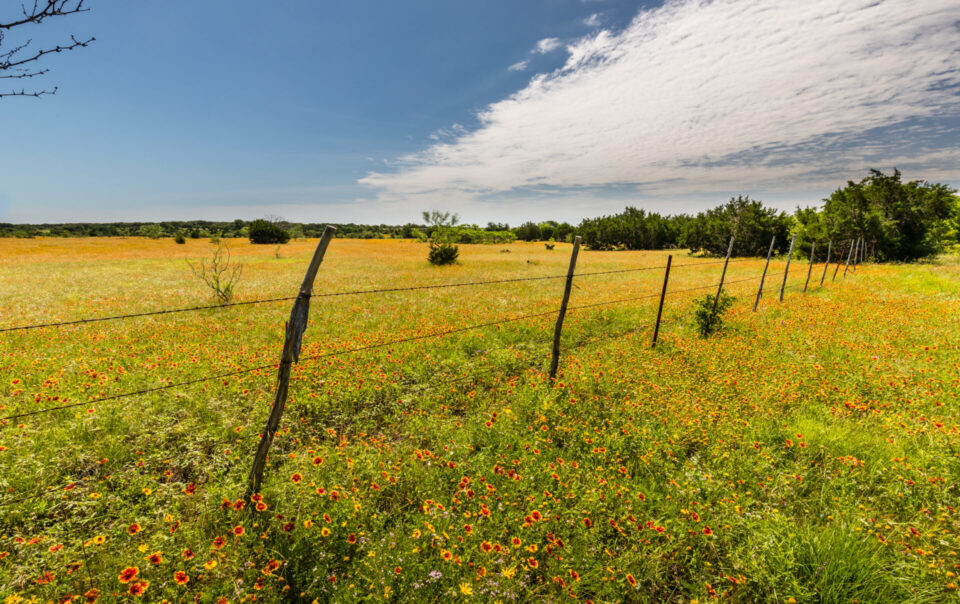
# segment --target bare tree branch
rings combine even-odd
[[[20,79],[33,78],[48,73],[49,69],[36,67],[30,65],[48,55],[68,51],[87,46],[95,40],[94,36],[83,40],[70,35],[70,43],[41,49],[25,54],[33,39],[0,53],[0,79]],[[89,11],[84,6],[84,0],[35,0],[31,6],[21,4],[22,17],[8,22],[0,22],[0,46],[2,46],[6,33],[16,27],[43,23],[46,19]],[[0,92],[0,98],[11,96],[36,97],[55,94],[58,89],[55,85],[52,89],[37,90],[28,92],[24,89],[7,92]]]

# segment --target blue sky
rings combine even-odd
[[[304,221],[407,223],[427,209],[454,209],[468,222],[562,219],[570,221],[635,205],[665,212],[696,211],[743,192],[786,208],[814,203],[846,180],[861,178],[869,167],[902,167],[906,177],[960,183],[960,28],[960,7],[954,2],[786,0],[646,3],[607,0],[342,2],[219,2],[88,0],[89,12],[50,22],[29,33],[37,45],[71,34],[97,36],[94,45],[46,61],[51,73],[31,83],[59,87],[59,93],[39,99],[1,98],[0,222],[256,218],[267,213]]]

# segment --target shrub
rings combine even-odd
[[[197,265],[187,262],[195,276],[206,284],[220,304],[225,304],[230,302],[234,294],[234,289],[241,276],[243,265],[232,261],[229,249],[224,242],[218,241],[209,261],[203,260]]]
[[[163,228],[159,225],[153,224],[148,224],[140,226],[137,232],[138,236],[154,239],[158,239],[164,236]]]
[[[458,246],[453,243],[455,232],[454,228],[459,221],[458,215],[448,212],[432,211],[423,213],[423,218],[432,228],[429,244],[428,261],[435,265],[445,265],[454,263],[457,259],[459,253]]]
[[[721,330],[723,326],[723,315],[733,303],[736,299],[722,290],[719,300],[716,305],[714,304],[715,296],[709,293],[702,298],[694,300],[694,317],[697,327],[699,333],[702,338],[707,338],[711,335]]]
[[[459,252],[458,247],[450,243],[431,241],[429,245],[428,260],[431,264],[438,265],[445,265],[454,263],[457,259]]]
[[[249,224],[248,231],[248,235],[251,243],[258,244],[283,244],[288,242],[290,238],[290,234],[286,231],[277,225],[262,219],[258,219]]]
[[[178,233],[175,237],[175,243],[178,244],[184,244],[186,243],[186,239],[182,233]]]

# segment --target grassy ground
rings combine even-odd
[[[960,264],[863,267],[819,288],[820,264],[805,295],[806,264],[794,262],[784,303],[776,301],[785,263],[773,261],[759,312],[751,312],[762,260],[731,263],[727,289],[737,297],[724,332],[706,341],[695,336],[691,304],[719,278],[720,264],[676,253],[658,347],[648,345],[667,252],[581,252],[578,273],[652,267],[575,279],[559,380],[553,384],[544,376],[563,279],[323,298],[322,293],[468,281],[563,275],[570,245],[462,246],[460,266],[431,268],[423,243],[334,240],[318,276],[302,355],[319,357],[296,365],[289,404],[270,459],[260,510],[239,506],[252,456],[273,397],[274,369],[2,422],[0,435],[0,592],[9,602],[50,600],[345,601],[362,600],[596,601],[942,602],[956,596],[960,522],[957,514]],[[7,416],[276,362],[290,301],[38,330],[0,333],[0,415]],[[0,327],[210,303],[208,294],[184,261],[209,256],[210,242],[126,239],[54,240],[0,240]],[[245,264],[237,300],[295,295],[315,241],[268,248],[232,241],[233,258]],[[352,353],[350,349],[541,312],[540,317]],[[620,305],[588,305],[649,295]]]

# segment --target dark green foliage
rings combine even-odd
[[[561,223],[552,220],[539,223],[533,222],[527,222],[513,229],[516,239],[523,241],[544,241],[552,239],[556,240],[565,241],[570,238],[576,229],[571,225],[565,222]],[[493,223],[488,223],[488,229],[495,224]]]
[[[627,206],[623,213],[591,219],[584,219],[576,230],[582,238],[582,243],[592,249],[604,250],[619,249],[637,250],[644,249],[662,249],[676,247],[681,233],[683,223],[690,219],[685,216],[664,217],[656,213],[648,213],[644,210]]]
[[[433,265],[446,265],[455,263],[459,253],[458,247],[452,242],[456,240],[456,233],[455,228],[459,221],[459,216],[455,213],[436,211],[423,212],[422,216],[425,222],[431,226],[429,245],[428,260]]]
[[[845,187],[838,189],[826,199],[818,220],[814,220],[808,210],[798,210],[798,216],[805,230],[837,242],[862,236],[872,250],[875,246],[877,260],[912,260],[939,253],[951,242],[956,242],[960,202],[954,189],[942,184],[932,184],[925,181],[902,182],[899,170],[889,176],[872,169],[870,175],[858,182],[849,181]]]
[[[174,239],[176,244],[185,244],[186,240],[183,234],[181,233],[182,234],[177,234]]]
[[[718,256],[726,254],[731,234],[736,238],[731,256],[765,256],[769,248],[771,237],[776,236],[775,251],[786,252],[789,246],[789,235],[792,220],[786,213],[772,208],[765,208],[759,200],[751,200],[748,196],[738,196],[721,206],[698,214],[685,225],[682,244],[693,251],[703,251]]]
[[[714,308],[715,295],[707,294],[702,298],[694,299],[694,318],[698,332],[702,338],[706,338],[722,329],[723,325],[723,314],[728,310],[736,299],[724,291],[721,291],[719,299]]]
[[[457,259],[459,253],[458,246],[450,243],[431,241],[429,244],[428,261],[432,264],[437,265],[444,265],[453,264]]]
[[[250,223],[248,230],[248,235],[251,242],[255,244],[283,244],[288,242],[290,238],[290,234],[279,226],[265,220],[259,219]]]

